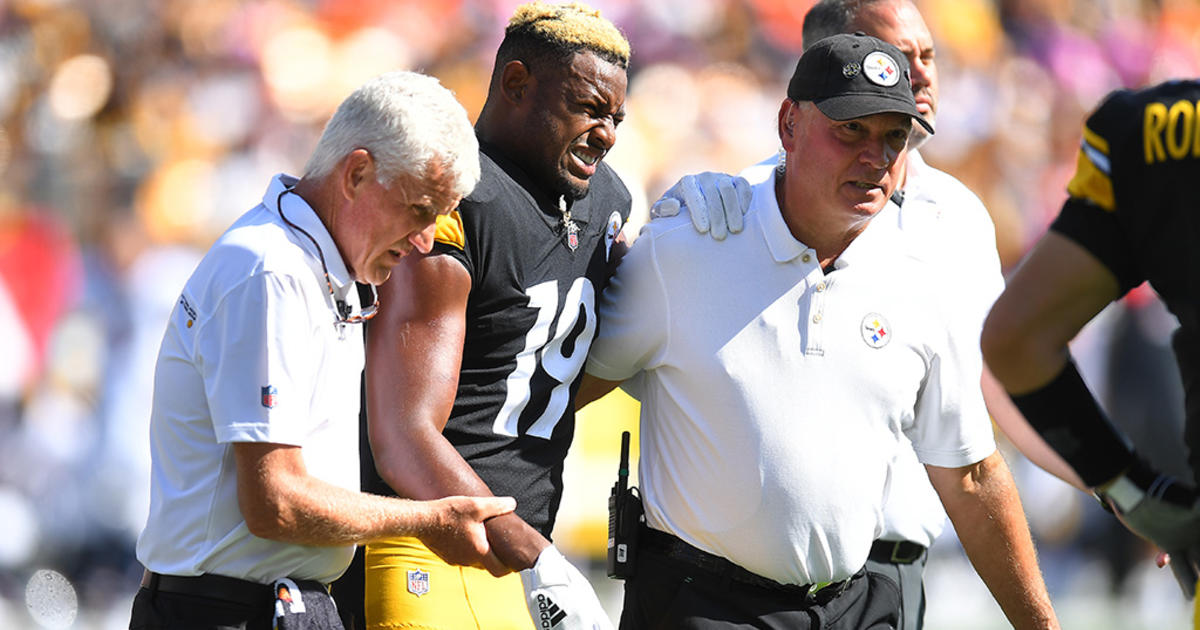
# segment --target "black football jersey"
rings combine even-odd
[[[1181,324],[1172,342],[1181,371],[1187,400],[1187,440],[1193,472],[1200,471],[1200,281],[1200,195],[1195,187],[1200,185],[1200,80],[1172,81],[1140,91],[1121,90],[1110,94],[1087,120],[1075,175],[1068,186],[1070,196],[1051,228],[1082,245],[1114,273],[1123,294],[1147,280]]]
[[[585,358],[596,331],[595,301],[611,273],[609,257],[614,241],[630,215],[631,196],[609,165],[600,162],[584,198],[570,203],[539,188],[522,170],[489,145],[481,146],[481,182],[450,216],[439,219],[434,250],[462,262],[472,280],[467,306],[463,355],[456,400],[443,433],[495,494],[517,498],[517,514],[549,539],[561,498],[563,464],[574,434],[574,395],[578,388]]]

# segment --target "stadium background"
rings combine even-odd
[[[516,0],[159,0],[0,0],[0,426],[0,627],[124,628],[141,569],[131,551],[146,510],[148,479],[146,436],[153,364],[166,314],[199,256],[220,231],[258,199],[271,173],[298,172],[331,110],[355,85],[380,72],[404,67],[432,73],[453,89],[474,118],[483,103],[495,47]],[[924,151],[927,160],[957,176],[982,196],[995,220],[1002,261],[1010,269],[1050,220],[1063,200],[1086,110],[1111,89],[1200,74],[1200,2],[1190,0],[920,0],[937,43],[942,95],[937,134]],[[651,201],[681,174],[703,170],[736,170],[775,152],[775,112],[799,50],[800,23],[812,0],[597,0],[591,3],[625,30],[633,46],[626,121],[610,158],[635,195],[634,234]],[[1187,628],[1188,608],[1167,572],[1153,568],[1151,550],[1123,531],[1088,498],[1045,476],[1004,445],[1018,479],[1052,596],[1066,628]],[[1169,467],[1183,468],[1179,438],[1143,425],[1180,420],[1181,394],[1165,339],[1175,322],[1144,287],[1100,318],[1074,345],[1085,372],[1108,407]],[[556,539],[590,574],[606,604],[619,611],[619,584],[603,578],[603,553],[606,495],[615,475],[620,430],[636,426],[636,403],[617,395],[582,414]],[[930,630],[982,630],[1008,626],[961,553],[951,531],[934,548],[928,576]]]

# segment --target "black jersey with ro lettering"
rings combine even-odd
[[[1200,472],[1200,237],[1200,119],[1200,79],[1169,82],[1138,91],[1122,90],[1110,94],[1087,120],[1075,175],[1068,186],[1070,196],[1051,229],[1079,243],[1114,273],[1122,294],[1147,280],[1181,324],[1172,341],[1186,392],[1187,418],[1186,436],[1193,473]]]
[[[631,196],[609,165],[599,163],[585,198],[565,204],[575,229],[569,228],[558,196],[541,189],[518,167],[486,143],[480,152],[481,182],[450,216],[439,219],[434,251],[458,259],[471,275],[462,362],[453,410],[443,434],[496,495],[516,497],[518,515],[549,539],[562,493],[562,468],[574,431],[574,396],[596,328],[595,302],[610,274],[609,256],[613,243],[630,214]],[[380,481],[368,488],[383,492],[387,486]]]

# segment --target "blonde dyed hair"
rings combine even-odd
[[[622,68],[627,68],[631,52],[629,42],[614,24],[601,16],[599,11],[582,3],[550,4],[536,1],[519,6],[514,12],[505,31],[505,40],[501,45],[498,57],[520,58],[527,53],[526,47],[531,44],[562,56],[585,50],[591,51]]]

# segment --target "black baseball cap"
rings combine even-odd
[[[918,113],[911,85],[907,58],[893,45],[860,32],[852,34],[838,34],[819,40],[801,56],[788,86],[787,95],[794,101],[812,101],[822,113],[834,120],[843,121],[875,114],[893,112],[909,115],[930,133],[934,133],[933,126]]]

